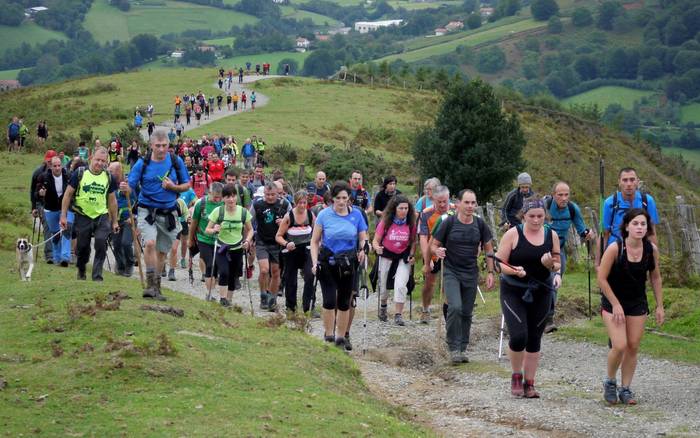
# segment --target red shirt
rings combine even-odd
[[[204,196],[206,191],[212,182],[211,177],[203,173],[200,177],[195,173],[190,180],[190,184],[195,193],[198,199]]]
[[[224,162],[221,159],[216,161],[211,161],[207,163],[208,171],[209,175],[213,181],[218,182],[222,181],[225,170]]]

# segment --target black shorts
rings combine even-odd
[[[204,278],[216,277],[218,272],[216,266],[212,267],[214,259],[214,245],[209,244],[200,242],[198,244],[199,247],[200,259],[204,261],[205,266]]]
[[[632,300],[621,300],[620,303],[622,305],[625,316],[643,316],[649,314],[649,308],[647,299],[645,297]],[[601,300],[601,309],[609,313],[612,313],[612,306],[610,302],[603,296]]]
[[[186,221],[184,222],[180,222],[182,228],[180,233],[178,236],[179,239],[187,238],[189,231],[189,225]]]
[[[20,138],[18,135],[16,136],[9,136],[9,143],[19,142]]]

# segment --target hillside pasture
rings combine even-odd
[[[700,149],[688,149],[677,147],[662,147],[663,152],[668,155],[680,155],[692,165],[696,167],[696,169],[700,169]]]
[[[0,80],[10,80],[17,79],[17,76],[22,69],[13,69],[9,70],[1,70],[0,73]]]
[[[688,123],[695,123],[696,125],[700,125],[700,103],[694,103],[690,104],[684,105],[681,108],[681,123],[685,124]]]
[[[654,91],[644,90],[639,90],[618,86],[602,86],[562,100],[562,103],[567,106],[578,104],[598,104],[599,108],[603,110],[612,104],[619,104],[627,110],[631,110],[635,102],[645,97],[650,97],[656,94]]]
[[[292,6],[283,6],[281,9],[284,18],[294,19],[299,21],[308,18],[312,21],[314,25],[320,26],[339,27],[341,23],[333,18],[313,12],[297,9]]]
[[[179,33],[186,30],[201,29],[228,30],[234,25],[242,26],[246,24],[254,24],[258,22],[257,18],[249,15],[234,11],[169,0],[150,3],[134,4],[128,12],[124,12],[108,4],[107,0],[96,0],[93,4],[85,19],[85,28],[92,33],[94,38],[98,41],[103,42],[115,40],[127,40],[138,34],[147,33],[158,35],[169,33]]]
[[[19,26],[10,26],[0,25],[0,53],[4,53],[5,50],[19,47],[24,43],[32,45],[44,43],[52,39],[61,40],[69,39],[62,33],[44,28],[30,21],[25,21]]]

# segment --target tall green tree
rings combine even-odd
[[[559,6],[555,0],[533,0],[531,3],[531,12],[533,16],[536,20],[543,21],[547,20],[551,17],[557,14],[559,10]]]
[[[511,182],[525,166],[522,152],[526,142],[517,117],[513,114],[507,114],[502,111],[500,102],[489,84],[477,79],[468,83],[458,82],[452,84],[445,94],[443,103],[436,117],[434,124],[420,131],[415,140],[412,151],[420,173],[423,178],[434,176],[439,178],[454,193],[464,188],[470,188],[476,192],[481,203],[491,199],[500,191],[510,186]]]

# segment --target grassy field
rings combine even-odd
[[[679,154],[683,156],[683,158],[693,165],[698,169],[700,169],[700,150],[696,149],[693,150],[676,147],[663,147],[662,150],[665,153],[671,155],[677,155]]]
[[[235,37],[225,37],[223,38],[211,39],[202,41],[203,43],[212,45],[223,46],[232,46],[235,40]]]
[[[403,44],[406,51],[411,51],[426,47],[444,43],[482,32],[502,26],[517,23],[525,20],[521,17],[515,16],[504,18],[495,23],[487,23],[478,29],[468,30],[463,30],[458,32],[454,32],[441,36],[429,36],[431,37],[421,36],[407,40]]]
[[[422,2],[418,2],[407,0],[392,0],[388,2],[394,9],[402,8],[408,10],[415,10],[430,9],[439,8],[446,5],[453,6],[463,3],[459,1],[450,1]]]
[[[4,53],[7,49],[19,47],[25,42],[31,45],[47,42],[52,39],[61,40],[67,40],[66,36],[59,32],[47,29],[38,25],[33,22],[25,21],[19,26],[10,26],[0,25],[0,53]]]
[[[299,10],[292,6],[281,6],[282,15],[286,18],[291,18],[297,20],[301,20],[307,18],[311,19],[314,24],[318,26],[322,26],[337,27],[340,25],[340,22],[330,17],[316,13],[308,11],[303,10]]]
[[[275,75],[280,61],[286,58],[296,60],[300,69],[303,68],[304,60],[310,55],[311,51],[301,53],[296,51],[292,52],[281,51],[262,54],[245,55],[235,56],[231,58],[221,59],[217,60],[217,69],[220,65],[226,69],[231,69],[241,67],[245,68],[245,62],[251,62],[252,66],[251,69],[254,69],[255,64],[269,62],[271,65],[271,73]],[[180,68],[176,61],[168,57],[163,57],[144,65],[140,68],[142,71]]]
[[[230,10],[226,10],[188,3],[166,0],[164,6],[154,6],[133,4],[131,9],[127,12],[123,12],[109,5],[107,0],[96,0],[93,4],[85,19],[85,28],[92,33],[96,40],[102,42],[117,40],[126,40],[140,33],[152,33],[158,35],[169,33],[177,33],[190,29],[204,29],[227,30],[234,25],[254,24],[258,21],[256,17]]]
[[[656,94],[655,92],[646,90],[639,90],[617,86],[603,86],[565,99],[561,102],[566,105],[581,104],[590,104],[597,103],[603,111],[609,104],[618,103],[628,110],[632,109],[634,102],[644,97],[650,97]]]
[[[691,122],[695,123],[696,125],[700,124],[700,103],[694,103],[690,104],[684,105],[681,108],[681,122],[685,124]]]
[[[0,80],[18,79],[17,78],[17,76],[22,69],[15,69],[11,70],[4,70],[0,71]]]
[[[483,43],[494,41],[514,33],[540,28],[544,28],[545,24],[541,22],[537,22],[531,19],[527,19],[510,24],[488,28],[484,30],[478,29],[479,31],[457,39],[424,47],[414,50],[410,50],[400,54],[392,55],[378,59],[377,62],[387,61],[391,62],[397,59],[402,59],[407,62],[413,62],[434,56],[449,53],[455,50],[459,45],[468,46],[472,46]]]

